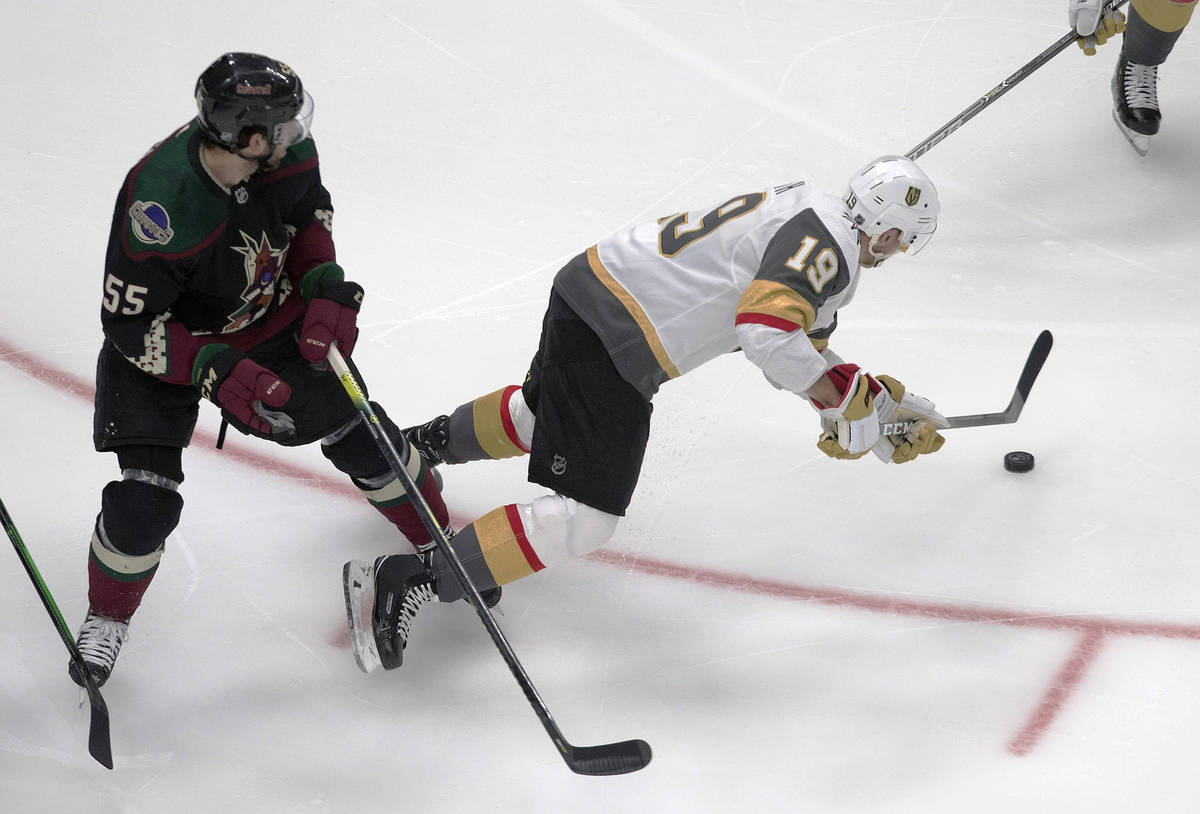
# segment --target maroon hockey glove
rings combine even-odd
[[[336,341],[343,356],[350,357],[358,334],[356,324],[357,316],[364,294],[362,287],[355,283],[337,280],[325,280],[318,287],[308,306],[299,338],[299,346],[302,356],[312,364],[319,364],[325,361],[330,344]]]
[[[193,368],[193,382],[201,388],[201,395],[226,410],[242,424],[269,437],[274,430],[286,430],[291,421],[285,414],[265,409],[282,407],[291,397],[291,388],[274,373],[246,357],[242,352],[224,345],[214,344],[201,348]]]

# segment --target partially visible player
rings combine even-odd
[[[1197,0],[1131,0],[1128,20],[1119,12],[1105,11],[1105,0],[1068,0],[1069,23],[1080,36],[1079,43],[1087,55],[1095,54],[1095,45],[1104,43],[1115,34],[1123,32],[1122,47],[1111,84],[1114,103],[1113,118],[1121,132],[1140,155],[1147,155],[1149,140],[1160,129],[1161,115],[1157,94],[1158,69],[1167,59],[1195,10]]]
[[[76,638],[87,668],[99,685],[106,681],[128,632],[128,624],[157,570],[167,540],[181,517],[182,448],[189,444],[202,397],[220,406],[223,418],[239,431],[290,446],[320,441],[323,452],[410,541],[418,545],[431,539],[335,376],[323,369],[327,348],[336,340],[345,356],[353,352],[363,288],[346,279],[334,256],[331,197],[321,181],[317,150],[309,131],[314,103],[291,68],[278,60],[252,53],[225,53],[200,75],[194,90],[199,114],[151,149],[128,173],[117,197],[106,259],[101,317],[104,339],[97,366],[94,435],[96,449],[115,452],[122,476],[104,487],[88,554],[89,610]],[[446,509],[434,477],[379,406],[374,408],[407,461],[409,471],[438,518],[446,522]],[[227,538],[219,544],[238,547],[254,541]],[[259,507],[253,488],[246,489],[246,501]],[[84,682],[72,663],[72,679]]]
[[[854,174],[844,197],[830,196],[807,181],[736,195],[714,207],[679,213],[617,232],[571,260],[555,277],[538,347],[523,385],[506,386],[408,431],[412,442],[429,462],[451,464],[529,454],[529,479],[552,492],[531,502],[501,505],[455,534],[451,544],[476,586],[484,590],[519,579],[564,559],[583,556],[608,542],[634,494],[649,434],[653,397],[661,385],[738,348],[775,387],[803,396],[818,410],[823,430],[817,445],[832,458],[853,459],[873,450],[886,461],[903,462],[940,449],[942,419],[931,402],[907,392],[899,382],[842,361],[827,346],[842,307],[855,295],[861,267],[875,267],[900,252],[917,253],[935,232],[939,210],[937,191],[925,173],[907,158],[886,155]],[[461,598],[462,591],[439,551],[393,556],[346,564],[343,576],[355,658],[364,671],[400,666],[412,621],[424,604]],[[906,434],[890,434],[898,414],[916,420]]]

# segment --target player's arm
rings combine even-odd
[[[932,403],[910,393],[896,380],[887,376],[874,377],[854,364],[846,363],[824,346],[833,325],[820,333],[813,331],[817,311],[829,298],[843,290],[850,280],[847,264],[837,244],[815,213],[807,209],[788,222],[768,245],[760,270],[738,304],[737,331],[745,355],[758,365],[771,383],[806,397],[821,414],[823,432],[817,446],[833,458],[854,459],[877,447],[880,459],[904,462],[937,450],[943,442],[935,427],[945,425]],[[898,438],[886,431],[901,413],[915,420]]]
[[[345,279],[345,272],[337,262],[332,233],[333,211],[330,194],[321,181],[314,146],[309,167],[303,171],[307,183],[300,199],[286,219],[296,230],[291,240],[285,265],[285,272],[308,305],[298,341],[301,354],[314,365],[323,363],[331,343],[337,342],[343,355],[350,356],[358,335],[357,316],[365,293],[361,286]]]
[[[758,271],[738,303],[735,320],[739,343],[748,359],[762,370],[766,378],[777,387],[805,396],[822,379],[828,366],[809,334],[815,331],[817,312],[829,297],[844,289],[849,281],[849,272],[838,245],[813,210],[804,210],[784,224],[769,243]],[[824,345],[824,333],[818,343]]]

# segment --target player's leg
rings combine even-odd
[[[610,539],[634,492],[648,439],[651,404],[619,375],[598,337],[560,300],[551,302],[552,318],[543,330],[542,355],[525,387],[528,402],[537,405],[538,421],[530,461],[530,480],[553,489],[554,493],[528,503],[503,505],[478,519],[453,536],[452,547],[477,588],[486,589],[512,582],[557,562],[591,553]],[[364,670],[399,667],[414,615],[435,598],[445,602],[462,598],[462,590],[439,550],[423,556],[395,555],[380,558],[373,564],[348,562],[345,572],[348,613],[356,658]]]
[[[321,441],[322,453],[359,488],[370,504],[398,528],[414,547],[426,546],[432,539],[412,504],[411,497],[380,452],[376,443],[364,421],[351,405],[352,414],[341,428]],[[408,473],[440,525],[445,528],[449,519],[440,484],[431,467],[419,454],[415,454],[403,435],[379,404],[371,402],[383,430],[395,446]]]
[[[428,462],[436,466],[443,463],[455,464],[478,460],[510,458],[528,453],[534,426],[534,415],[525,402],[521,387],[510,385],[461,405],[449,415],[439,415],[427,423],[404,429],[404,435]]]
[[[101,510],[96,519],[88,554],[89,610],[76,638],[85,663],[99,685],[106,681],[128,632],[128,625],[153,578],[165,548],[165,542],[180,520],[183,503],[178,487],[182,481],[181,448],[188,442],[195,422],[198,393],[192,388],[166,384],[141,372],[105,343],[98,362],[95,420],[95,443],[98,450],[116,452],[122,477],[107,484],[101,494]],[[72,662],[68,669],[76,683],[83,684]]]
[[[1157,70],[1166,60],[1193,13],[1197,0],[1135,0],[1131,4],[1126,28],[1112,83],[1114,103],[1114,119],[1138,152],[1144,154],[1148,145],[1148,137],[1157,133],[1160,127],[1161,115],[1157,97]]]

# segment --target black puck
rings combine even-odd
[[[1023,451],[1013,451],[1007,453],[1004,457],[1004,468],[1008,471],[1018,473],[1023,473],[1031,471],[1034,467],[1035,463],[1035,458],[1031,453]]]

